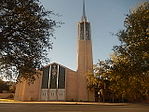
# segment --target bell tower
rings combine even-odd
[[[78,78],[77,82],[78,86],[78,101],[94,101],[94,96],[93,92],[89,91],[87,88],[87,76],[88,72],[92,70],[93,66],[92,49],[91,34],[90,21],[89,23],[86,16],[85,5],[85,0],[83,0],[83,14],[80,22],[78,22],[78,38],[77,40],[78,48],[77,52],[78,56],[78,65],[77,70],[78,74]]]

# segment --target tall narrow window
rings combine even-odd
[[[65,89],[65,68],[61,66],[60,65],[59,71],[59,75],[58,84],[58,88],[61,89]]]
[[[48,89],[48,85],[49,75],[49,70],[50,66],[49,66],[45,68],[43,68],[43,75],[42,80],[42,84],[41,88],[44,89]]]
[[[56,89],[57,87],[57,73],[58,65],[56,64],[52,64],[51,67],[51,74],[50,85],[50,89]]]

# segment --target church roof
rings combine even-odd
[[[53,64],[56,64],[61,66],[72,71],[77,72],[63,65],[56,62],[53,62],[43,67],[44,68],[45,68]]]

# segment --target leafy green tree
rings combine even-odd
[[[113,89],[117,95],[121,96],[126,99],[128,99],[132,101],[136,101],[141,100],[148,96],[149,96],[149,46],[149,2],[145,2],[130,12],[127,16],[124,23],[125,27],[125,29],[120,31],[117,35],[121,43],[121,45],[117,46],[114,47],[114,55],[112,58],[113,63],[112,68],[112,73],[111,77],[113,82]]]
[[[109,76],[110,70],[110,61],[108,60],[102,61],[98,60],[100,61],[96,64],[95,64],[93,68],[93,72],[88,73],[87,78],[88,83],[88,87],[89,89],[93,89],[95,92],[95,97],[96,101],[105,102],[105,101],[109,101],[110,97],[110,91],[109,87],[110,81],[109,77],[110,75]]]
[[[95,65],[94,70],[94,75],[90,74],[88,76],[88,82],[89,88],[95,88],[99,89],[96,91],[104,90],[103,95],[103,97],[107,97],[113,101],[132,101],[130,102],[145,100],[148,96],[149,98],[149,2],[144,2],[136,8],[129,12],[131,13],[127,15],[124,23],[125,29],[121,30],[117,35],[121,43],[119,46],[115,46],[114,48],[114,52],[110,59],[107,61],[99,61],[99,63]],[[106,84],[106,90],[108,91],[105,91],[104,87]]]
[[[118,36],[120,41],[121,41],[121,45],[119,46],[115,46],[115,49],[114,49],[117,56],[127,58],[135,69],[136,72],[143,73],[148,71],[149,65],[149,2],[146,2],[134,10],[129,13],[131,14],[127,15],[127,16],[124,23],[125,25],[125,29],[119,32],[117,35]]]
[[[1,0],[0,3],[0,75],[7,78],[13,78],[12,74],[17,74],[17,72],[22,76],[31,80],[35,79],[34,75],[36,71],[35,70],[41,68],[43,63],[48,61],[47,55],[47,51],[52,48],[52,38],[56,27],[57,27],[62,23],[58,22],[51,18],[56,15],[51,11],[46,11],[42,5],[40,4],[39,0]]]

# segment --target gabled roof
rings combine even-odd
[[[53,64],[56,64],[61,66],[72,71],[77,72],[61,64],[54,62],[51,63],[43,67],[44,68],[45,68]]]

